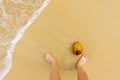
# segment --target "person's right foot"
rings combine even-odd
[[[87,62],[87,56],[84,54],[83,53],[79,60],[77,64],[77,67],[82,66]]]

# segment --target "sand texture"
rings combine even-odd
[[[48,52],[58,59],[56,60],[58,60],[60,67],[60,72],[62,79],[63,80],[77,80],[77,75],[75,67],[75,65],[79,57],[80,56],[73,55],[72,50],[72,43],[75,41],[80,41],[82,44],[84,49],[83,52],[87,55],[89,59],[87,64],[84,67],[84,68],[88,75],[90,79],[91,80],[120,80],[119,76],[120,72],[119,67],[120,69],[120,61],[119,63],[120,57],[120,4],[119,6],[120,1],[118,0],[73,0],[52,0],[45,10],[42,13],[38,18],[25,33],[21,40],[17,45],[13,56],[13,65],[11,70],[5,78],[4,80],[49,80],[50,66],[49,64],[44,61],[43,56],[44,52]]]

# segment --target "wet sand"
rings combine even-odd
[[[79,41],[82,43],[84,50],[83,52],[87,55],[89,59],[87,64],[84,67],[85,71],[87,72],[90,79],[91,80],[119,80],[119,78],[120,70],[119,72],[120,64],[119,59],[120,55],[120,26],[120,9],[119,11],[120,6],[119,3],[120,1],[114,0],[114,2],[111,0],[105,0],[98,1],[90,0],[92,1],[83,0],[85,1],[75,0],[63,0],[58,1],[54,0],[50,2],[50,3],[47,7],[38,18],[31,26],[25,33],[23,37],[19,42],[16,47],[15,50],[13,57],[13,65],[11,70],[4,79],[5,80],[49,80],[50,66],[49,64],[44,61],[43,56],[44,52],[48,52],[50,53],[55,57],[56,57],[59,63],[62,80],[77,80],[77,74],[75,69],[75,65],[79,57],[80,56],[73,55],[71,47],[72,47],[72,43],[75,41]]]

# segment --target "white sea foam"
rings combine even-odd
[[[44,8],[46,7],[50,0],[0,0],[0,80],[2,80],[9,71],[12,65],[12,54],[14,50],[14,48],[17,43],[21,38],[23,35],[23,34],[25,31],[39,15]]]

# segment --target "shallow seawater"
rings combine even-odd
[[[46,6],[49,2],[49,0],[0,0],[0,80],[2,80],[4,77],[9,71],[11,67],[12,63],[12,56],[14,49],[14,48],[16,44],[21,38],[24,32],[32,23],[39,15],[40,13]]]

